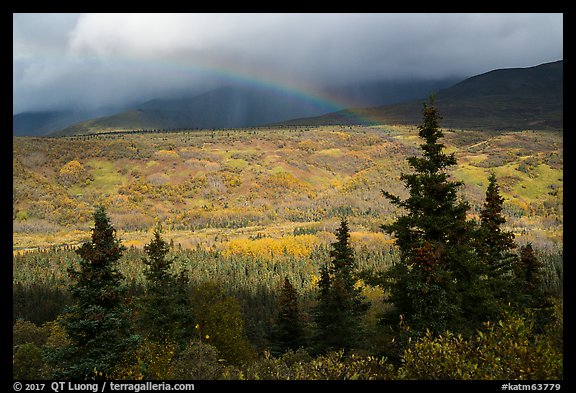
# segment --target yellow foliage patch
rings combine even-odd
[[[314,274],[312,274],[311,287],[313,288],[317,288],[318,284],[318,283],[320,280],[320,278]]]
[[[69,186],[75,183],[80,181],[84,181],[87,177],[87,173],[84,167],[80,162],[76,160],[72,160],[62,166],[60,170],[58,179],[60,183],[66,185],[64,186]]]
[[[351,138],[351,137],[348,133],[337,131],[333,131],[334,135],[338,136],[338,139],[343,140],[347,140]]]
[[[317,149],[317,145],[314,141],[307,139],[298,143],[297,146],[299,149],[305,151],[309,153],[315,152]]]
[[[122,241],[122,243],[124,246],[129,247],[127,248],[134,246],[132,247],[142,248],[146,242],[144,241],[146,240],[126,240]]]
[[[372,244],[386,245],[388,246],[394,244],[394,239],[388,238],[384,233],[376,232],[368,232],[359,231],[355,232],[350,232],[350,240],[352,244],[357,244],[374,245]]]
[[[82,164],[78,161],[76,160],[72,160],[64,165],[61,169],[60,171],[60,175],[77,175],[83,172],[85,169]]]
[[[160,150],[154,153],[154,154],[158,159],[163,160],[177,159],[179,158],[179,154],[175,151],[171,150]]]
[[[300,235],[298,236],[287,236],[280,238],[264,238],[251,240],[243,238],[230,240],[225,246],[223,252],[226,256],[235,255],[269,258],[277,257],[281,255],[295,257],[309,257],[314,247],[321,243],[320,239],[314,235]]]
[[[292,190],[300,190],[303,188],[309,188],[306,184],[291,174],[287,172],[281,172],[273,174],[268,177],[267,182],[270,185],[274,188],[284,188]]]

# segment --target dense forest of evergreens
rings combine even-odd
[[[478,220],[469,219],[470,203],[458,192],[464,183],[451,180],[447,170],[457,164],[454,154],[445,153],[437,112],[432,102],[424,107],[419,133],[421,153],[407,159],[411,172],[401,174],[408,195],[405,199],[383,190],[384,196],[398,209],[394,220],[381,226],[396,242],[389,250],[354,249],[350,242],[350,225],[344,214],[330,246],[314,245],[312,253],[298,257],[278,253],[270,260],[199,249],[179,249],[165,239],[159,222],[143,250],[123,246],[104,207],[95,208],[92,238],[76,250],[66,249],[15,255],[13,321],[13,377],[20,379],[339,379],[563,379],[563,307],[561,270],[562,256],[541,253],[530,244],[516,245],[513,233],[502,229],[506,221],[497,178],[492,173]],[[48,269],[48,259],[60,266],[59,271]],[[42,280],[29,279],[26,275],[43,274]]]

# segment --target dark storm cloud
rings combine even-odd
[[[499,68],[531,66],[563,58],[562,14],[81,14],[16,14],[14,18],[13,52],[14,112],[78,105],[89,107],[145,99],[183,89],[205,88],[221,79],[243,76],[303,88],[394,78],[438,78],[448,76],[469,76]]]

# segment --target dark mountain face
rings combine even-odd
[[[85,121],[96,117],[109,115],[125,109],[118,107],[113,108],[103,108],[92,110],[71,110],[53,111],[31,112],[26,112],[13,115],[13,136],[43,136],[55,131],[61,130],[76,123]]]
[[[331,96],[333,95],[355,103],[355,107],[372,107],[400,103],[411,101],[423,97],[427,97],[431,92],[435,92],[450,87],[464,79],[460,77],[447,78],[434,80],[412,80],[390,81],[377,81],[331,88],[327,90],[327,94]]]
[[[468,79],[438,94],[437,101],[440,109],[444,108],[445,126],[462,128],[467,127],[478,128],[520,130],[525,129],[563,129],[563,60],[534,67],[497,70]]]
[[[90,119],[96,115],[93,113],[89,113],[70,111],[52,111],[48,112],[29,112],[17,114],[13,116],[13,136],[41,136],[46,135],[53,131],[59,130],[75,123]]]
[[[270,122],[287,120],[301,114],[312,116],[330,111],[323,107],[295,99],[289,95],[274,91],[242,87],[224,87],[191,98],[152,100],[137,107],[152,119],[162,117],[165,128],[180,128],[184,127],[205,128],[215,128],[248,127]]]
[[[59,123],[61,119],[65,118],[70,115],[70,113],[62,112],[31,112],[27,113],[21,113],[13,116],[13,136],[34,136],[43,135],[58,129],[55,125]],[[70,124],[65,122],[60,126],[65,127]]]
[[[496,70],[469,78],[449,88],[439,91],[435,97],[435,103],[443,118],[442,127],[496,130],[551,129],[563,129],[563,60],[533,67]],[[387,124],[420,124],[422,103],[428,101],[426,96],[421,99],[403,103],[363,109],[341,111],[310,119],[299,119],[288,122],[292,124],[346,124],[363,119],[367,122]]]
[[[517,68],[496,70],[469,78],[455,85],[449,89],[442,91],[438,98],[447,99],[451,99],[493,96],[504,96],[502,95],[523,97],[530,96],[556,96],[563,93],[563,61],[560,61],[529,68]]]

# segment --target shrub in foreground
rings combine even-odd
[[[496,323],[486,323],[483,331],[478,331],[475,337],[469,339],[447,332],[436,337],[429,332],[404,352],[403,363],[399,371],[399,378],[404,379],[447,379],[486,380],[490,379],[511,380],[521,380],[536,379],[540,380],[563,379],[563,353],[557,339],[562,328],[562,321],[557,319],[550,327],[546,335],[534,334],[534,323],[533,318],[516,315],[510,315]]]

